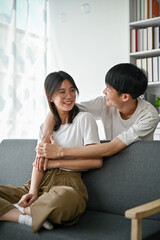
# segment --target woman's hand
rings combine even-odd
[[[38,196],[37,197],[37,193],[29,193],[24,195],[23,195],[18,203],[19,206],[24,207],[24,208],[29,206],[36,200]]]
[[[33,166],[35,166],[36,167],[38,171],[42,171],[42,170],[46,171],[48,167],[48,159],[46,158],[36,156],[36,158],[34,162],[33,161]]]

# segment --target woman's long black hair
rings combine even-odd
[[[50,101],[53,95],[58,89],[64,80],[68,80],[73,86],[78,94],[79,94],[79,91],[72,77],[67,73],[63,71],[58,71],[60,72],[55,72],[51,73],[46,77],[44,85],[45,89],[45,91],[49,106],[51,111],[54,115],[56,122],[56,123],[53,130],[56,131],[60,128],[61,124],[61,119],[54,103]],[[72,123],[75,116],[79,113],[79,109],[77,105],[75,104],[71,111],[69,111],[69,118],[68,123]]]

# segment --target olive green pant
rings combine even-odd
[[[45,220],[48,219],[52,222],[56,224],[72,225],[79,219],[80,215],[84,212],[86,207],[86,203],[88,199],[88,195],[87,190],[81,178],[81,173],[77,172],[64,171],[59,169],[53,169],[45,172],[42,182],[39,189],[38,199],[30,205],[31,209],[32,223],[32,231],[37,232],[40,228]],[[30,181],[29,181],[21,187],[17,187],[10,185],[4,186],[0,186],[0,216],[1,216],[10,210],[14,208],[13,203],[17,203],[21,198],[24,194],[28,193],[30,186]]]

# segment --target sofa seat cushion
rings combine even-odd
[[[37,233],[32,233],[31,228],[26,225],[19,224],[15,223],[5,222],[7,223],[0,222],[0,240],[12,240],[14,239],[19,240],[45,240],[43,239],[50,240],[54,240],[52,239],[61,240],[98,240],[96,239],[105,240],[130,240],[130,220],[125,218],[124,216],[105,213],[103,212],[93,211],[87,210],[85,214],[82,216],[77,224],[71,227],[59,227],[49,231],[42,229]],[[143,239],[148,240],[160,240],[160,222],[155,220],[144,219],[143,222]]]

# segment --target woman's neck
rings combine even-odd
[[[67,112],[58,112],[61,119],[61,124],[63,125],[68,123],[69,115],[69,113]]]

